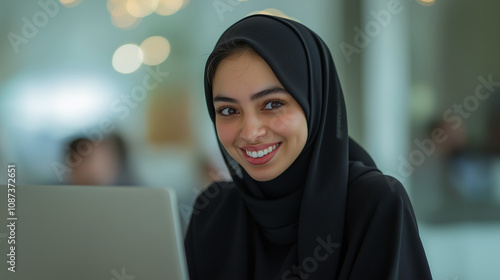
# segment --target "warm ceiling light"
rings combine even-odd
[[[170,45],[167,39],[163,37],[159,36],[153,36],[146,39],[141,43],[140,47],[144,53],[143,63],[147,65],[157,65],[165,61],[168,56],[170,52]]]
[[[126,4],[127,11],[133,16],[138,17],[145,17],[149,15],[154,12],[158,5],[158,0],[128,0]]]
[[[132,15],[129,13],[124,5],[120,5],[122,6],[116,6],[111,13],[111,20],[113,24],[114,25],[120,28],[126,29],[130,29],[138,25],[141,20],[141,18],[136,17]]]
[[[81,0],[59,0],[61,4],[65,7],[69,8],[77,6],[79,3],[80,5]]]
[[[112,59],[112,64],[114,69],[119,72],[126,74],[131,73],[137,70],[141,65],[143,61],[143,53],[140,47],[134,44],[125,44],[118,48],[115,52]]]
[[[287,16],[286,14],[281,11],[277,9],[272,8],[268,8],[263,10],[253,12],[247,15],[249,15],[260,14],[276,16],[289,19],[296,21],[298,21],[297,19]]]
[[[185,1],[181,0],[159,0],[159,2],[155,12],[156,13],[160,15],[164,15],[165,16],[174,14],[184,7]]]
[[[435,4],[435,0],[415,0],[419,3],[424,6],[430,6],[434,4]]]

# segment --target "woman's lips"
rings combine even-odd
[[[281,142],[278,142],[274,144],[267,144],[256,146],[252,146],[251,148],[247,147],[245,148],[249,148],[246,150],[242,148],[239,149],[242,151],[244,157],[247,161],[248,162],[253,165],[261,165],[266,163],[270,161],[274,156],[277,152],[281,145]],[[250,153],[259,155],[259,151],[260,152],[262,156],[261,157],[257,157],[255,158],[247,154],[247,150]],[[269,147],[272,147],[272,150],[266,154],[264,154],[265,149],[269,150]]]

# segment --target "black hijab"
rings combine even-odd
[[[344,98],[333,60],[327,47],[320,37],[302,24],[283,18],[261,15],[254,15],[241,20],[226,30],[217,43],[216,48],[222,45],[242,42],[248,45],[265,60],[284,87],[301,106],[306,116],[308,127],[308,138],[304,149],[292,165],[275,179],[265,182],[259,182],[252,179],[238,163],[230,157],[219,141],[219,145],[232,177],[252,217],[260,227],[268,245],[288,246],[291,250],[283,267],[291,267],[312,256],[318,244],[318,238],[328,239],[337,244],[342,244],[348,182],[369,171],[376,170],[370,157],[357,145],[353,147],[357,158],[366,159],[367,163],[349,161],[349,143]],[[314,273],[314,279],[333,279],[338,271],[340,248],[325,260],[318,263]],[[206,101],[211,118],[215,123],[215,115],[211,82],[206,78],[205,83]],[[350,167],[356,166],[355,172],[350,172]],[[208,58],[207,73],[212,56]]]

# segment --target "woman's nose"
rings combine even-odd
[[[242,125],[240,136],[242,138],[247,142],[250,143],[254,143],[259,142],[261,138],[265,135],[266,131],[266,129],[264,125],[262,120],[255,116],[245,116]]]

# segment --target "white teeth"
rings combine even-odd
[[[250,157],[255,158],[259,158],[270,153],[274,150],[280,145],[278,144],[277,144],[273,146],[270,146],[267,148],[263,150],[259,151],[255,151],[249,152],[251,151],[246,151],[246,154]]]

